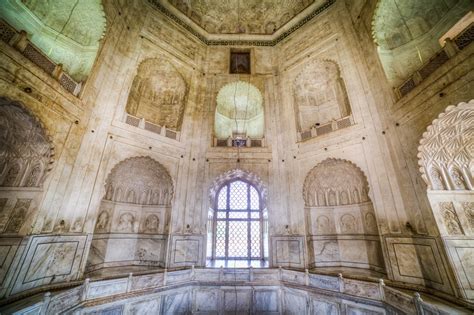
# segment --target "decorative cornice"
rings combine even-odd
[[[159,0],[147,0],[152,5],[159,11],[185,29],[206,45],[211,46],[274,46],[283,40],[308,22],[323,12],[334,4],[336,0],[328,0],[322,5],[314,10],[289,29],[274,39],[272,40],[247,40],[243,39],[237,40],[212,40],[208,39],[203,35],[198,32],[172,12],[161,4]]]

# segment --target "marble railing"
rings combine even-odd
[[[298,141],[303,141],[319,136],[341,129],[349,127],[355,124],[352,115],[350,115],[345,117],[325,123],[320,125],[316,125],[309,129],[297,133]]]
[[[132,126],[149,131],[174,140],[180,140],[180,132],[169,129],[165,126],[161,126],[147,121],[143,118],[138,117],[131,115],[127,113],[125,116],[125,123]]]
[[[250,138],[242,138],[244,139],[234,138],[230,137],[226,139],[219,139],[214,137],[213,140],[213,146],[216,147],[264,147],[265,145],[265,139],[263,138],[254,139]]]
[[[401,98],[413,90],[413,89],[450,59],[452,58],[462,50],[469,46],[474,39],[474,24],[472,24],[453,39],[447,38],[444,47],[425,63],[404,82],[400,86],[395,89],[398,98]]]
[[[18,31],[5,22],[4,20],[0,19],[0,39],[18,50],[24,56],[56,80],[57,80],[62,87],[75,96],[78,96],[82,88],[82,83],[76,81],[70,76],[62,70],[62,64],[57,64],[46,56],[41,50],[28,40],[26,31]]]
[[[419,294],[412,296],[387,286],[380,279],[378,283],[333,276],[315,274],[307,272],[282,269],[198,269],[193,268],[182,270],[134,276],[130,273],[128,277],[93,281],[87,278],[81,285],[54,295],[46,292],[42,300],[25,307],[27,303],[23,300],[19,306],[8,305],[0,308],[0,312],[19,314],[55,314],[59,313],[82,314],[94,310],[98,314],[104,312],[108,314],[136,313],[123,303],[131,303],[136,307],[137,303],[153,303],[154,313],[198,313],[203,314],[218,313],[219,309],[211,311],[213,302],[222,290],[234,297],[235,306],[247,297],[249,313],[265,311],[261,308],[271,308],[270,313],[280,314],[290,310],[290,314],[318,314],[324,309],[326,314],[385,314],[385,309],[391,314],[452,314],[422,300]],[[222,301],[215,304],[214,308],[226,307],[225,293]],[[185,293],[192,301],[184,301],[176,296]],[[353,306],[366,311],[350,312]],[[239,294],[246,291],[251,292],[248,296]],[[152,312],[147,304],[146,313]],[[257,305],[263,301],[269,305]],[[195,288],[191,295],[190,287]],[[180,302],[183,305],[172,305]],[[456,308],[456,313],[462,313]]]

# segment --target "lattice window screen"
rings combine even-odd
[[[256,188],[244,181],[237,180],[225,184],[219,191],[215,205],[216,209],[213,219],[215,222],[215,233],[213,245],[213,259],[242,259],[246,260],[259,259],[264,259],[264,254],[263,241],[267,238],[263,234],[263,228],[266,221],[263,219],[260,200],[260,196]]]

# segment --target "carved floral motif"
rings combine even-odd
[[[440,205],[440,211],[444,221],[448,234],[453,235],[458,235],[463,234],[463,231],[453,205],[451,202],[442,202],[438,205]]]
[[[5,230],[6,233],[18,233],[21,228],[25,222],[28,210],[30,207],[32,200],[30,199],[18,199],[11,214]]]

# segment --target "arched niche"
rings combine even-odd
[[[308,172],[303,185],[303,198],[305,202],[305,215],[307,230],[310,263],[310,267],[349,267],[364,268],[382,272],[385,268],[375,212],[368,194],[369,188],[366,177],[362,170],[350,161],[340,159],[330,158],[318,164]]]
[[[106,267],[139,266],[145,268],[164,265],[169,221],[174,190],[172,178],[164,166],[150,157],[131,157],[118,163],[111,171],[106,180],[105,187],[105,193],[97,213],[91,249],[87,264],[87,271],[92,272]]]
[[[341,76],[339,68],[335,62],[327,60],[318,60],[308,63],[305,67],[296,77],[293,84],[293,89],[295,105],[297,110],[297,118],[299,131],[306,131],[317,125],[317,126],[351,115],[351,110],[344,82]]]
[[[17,29],[26,31],[31,42],[36,46],[53,61],[58,64],[62,64],[65,71],[78,82],[85,81],[91,70],[99,48],[99,42],[105,33],[106,19],[101,0],[87,0],[73,1],[51,0],[47,1],[29,0],[4,0],[0,12],[0,16]]]
[[[373,19],[373,36],[376,43],[380,59],[386,75],[392,86],[399,86],[419,68],[439,51],[441,47],[438,41],[441,36],[445,33],[468,12],[474,8],[472,1],[468,0],[422,0],[412,1],[390,0],[379,0]]]
[[[131,115],[143,118],[147,121],[178,131],[181,127],[185,106],[187,91],[187,86],[185,80],[177,69],[169,62],[165,60],[152,58],[144,60],[139,66],[131,88],[126,109],[127,113]]]
[[[419,151],[418,155],[421,174],[428,187],[429,190],[474,190],[473,173],[474,175],[474,148],[473,144],[474,134],[474,99],[467,103],[462,103],[456,106],[450,106],[446,108],[445,112],[440,114],[427,129],[420,142]]]
[[[418,151],[419,164],[422,177],[427,185],[427,195],[436,224],[446,252],[448,261],[455,275],[456,284],[459,289],[459,294],[463,299],[470,300],[474,299],[474,291],[470,285],[467,277],[472,271],[472,267],[468,267],[471,255],[474,250],[474,239],[472,231],[474,231],[474,183],[473,179],[474,169],[474,99],[467,103],[461,103],[455,106],[450,106],[434,120],[422,137]],[[462,240],[462,245],[456,241],[452,239]],[[462,246],[462,254],[460,254],[459,246]]]
[[[51,166],[53,153],[53,148],[44,128],[39,121],[21,106],[4,98],[0,98],[0,187],[41,187],[45,179],[47,173]]]
[[[358,204],[370,201],[368,194],[368,185],[367,180],[362,170],[349,161],[338,159],[326,159],[313,168],[306,176],[304,184],[303,193],[306,207],[320,207]]]
[[[264,138],[264,119],[263,98],[258,88],[248,82],[238,81],[227,84],[220,89],[217,96],[217,103],[214,121],[214,134],[217,139],[223,139],[239,137],[245,138],[260,139]]]

